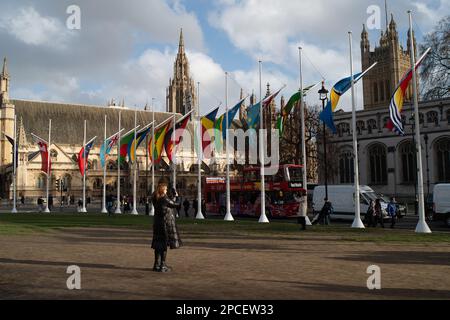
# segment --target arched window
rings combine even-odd
[[[400,145],[399,149],[399,153],[401,162],[402,171],[402,182],[406,184],[415,183],[416,179],[416,174],[417,170],[416,163],[416,157],[415,148],[410,140]]]
[[[435,151],[437,167],[438,181],[441,182],[450,182],[450,138],[441,138],[435,145]]]
[[[378,94],[378,85],[375,81],[373,90],[374,96],[374,101],[375,103],[379,101]]]
[[[365,122],[363,121],[357,121],[357,134],[360,135],[361,135],[363,130],[365,130]]]
[[[58,154],[58,153],[55,149],[51,149],[50,153],[52,160],[57,158]]]
[[[434,111],[431,111],[426,114],[427,119],[427,123],[429,124],[433,124],[438,125],[439,121],[439,119],[438,112]]]
[[[41,174],[37,177],[36,182],[36,188],[39,189],[44,189],[46,181],[46,176],[43,174]]]
[[[384,87],[383,82],[380,82],[379,86],[380,88],[380,100],[381,102],[385,100],[385,85]]]
[[[340,183],[354,183],[354,166],[353,155],[351,151],[345,151],[347,152],[343,152],[340,156],[339,162],[340,178]]]
[[[386,94],[387,99],[390,99],[391,97],[391,91],[390,84],[390,80],[386,80],[385,82]]]
[[[97,159],[94,159],[93,162],[93,168],[94,170],[98,170],[98,163]]]
[[[350,135],[350,125],[347,123],[343,122],[343,123],[338,124],[337,128],[338,132],[338,134],[341,138],[344,134],[346,134]]]
[[[377,128],[377,124],[376,120],[372,119],[371,119],[367,121],[367,129],[369,134],[372,134]]]
[[[72,179],[70,175],[65,175],[63,178],[63,187],[64,191],[67,191],[71,189],[71,181]]]
[[[115,161],[108,161],[106,165],[107,165],[107,169],[110,170],[117,170],[117,162]]]
[[[375,144],[369,148],[368,154],[369,158],[370,178],[370,184],[387,185],[387,159],[386,154],[387,156],[386,147],[380,144]]]

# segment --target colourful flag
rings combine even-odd
[[[48,143],[44,140],[32,134],[32,136],[34,140],[37,144],[38,145],[41,156],[42,163],[41,166],[41,171],[47,174],[49,174],[51,170],[51,159],[49,159],[49,152]]]
[[[155,131],[155,139],[154,148],[152,151],[152,141],[153,137],[150,138],[149,144],[148,146],[151,158],[153,163],[158,164],[161,162],[163,148],[164,146],[165,137],[172,124],[171,125],[172,120],[171,120],[164,126]]]
[[[201,118],[201,131],[202,137],[201,135],[203,153],[209,145],[210,145],[212,137],[210,134],[210,130],[214,129],[214,127],[216,119],[217,114],[219,110],[219,106],[217,108],[207,115]]]
[[[12,147],[13,153],[15,148],[15,143],[14,138],[11,137],[4,133],[5,136],[12,146]],[[18,166],[19,159],[18,154],[18,150],[19,148],[18,145],[15,153],[15,163],[16,169]]]
[[[95,139],[95,138],[89,142],[80,150],[78,158],[78,163],[80,172],[83,177],[85,173],[85,163],[87,164],[89,154],[91,149],[92,149]]]
[[[413,75],[412,67],[404,76],[396,89],[393,94],[390,104],[389,109],[390,115],[390,119],[386,125],[388,129],[400,135],[404,135],[404,127],[402,121],[401,115],[403,108],[404,98],[408,87]],[[417,69],[431,49],[430,47],[415,64],[415,69]]]
[[[107,155],[109,155],[113,147],[117,144],[119,136],[119,133],[118,133],[113,136],[107,139],[102,145],[100,149],[100,157],[102,169],[104,167],[106,163],[106,159]]]
[[[186,115],[185,119],[181,119],[180,121],[175,124],[175,146],[178,146],[182,139],[182,137],[191,117]],[[172,162],[173,144],[173,125],[167,132],[165,137],[165,141],[164,144],[166,153],[170,161]]]
[[[132,164],[135,161],[136,157],[136,150],[151,131],[151,126],[147,127],[149,128],[145,128],[136,133],[136,140],[134,139],[134,135],[128,146],[128,154],[129,160]]]
[[[281,113],[277,120],[276,129],[280,130],[280,134],[281,136],[284,130],[284,125],[289,115],[292,111],[296,104],[300,101],[302,97],[300,91],[298,91],[291,97],[286,105],[281,111]],[[316,85],[312,85],[307,87],[303,89],[303,94],[304,98],[306,96],[308,91],[309,91],[318,85],[317,83]]]
[[[134,129],[133,129],[123,136],[120,140],[120,153],[119,162],[120,164],[124,162],[128,154],[128,147],[130,143],[134,140]]]
[[[337,130],[334,124],[333,116],[333,112],[336,110],[340,97],[351,88],[352,81],[352,77],[348,77],[341,80],[337,83],[335,85],[332,89],[330,95],[330,99],[325,109],[321,112],[320,116],[320,120],[324,122],[332,131],[336,135]],[[362,77],[362,73],[358,73],[353,76],[355,85]]]
[[[228,110],[228,123],[226,123],[226,118],[227,113],[224,114],[215,121],[215,126],[214,124],[215,129],[220,131],[222,134],[222,139],[225,140],[226,138],[226,131],[230,128],[233,121],[236,115],[239,111],[242,105],[246,98],[244,98],[235,106],[232,109]],[[216,141],[219,140],[216,136]]]
[[[258,126],[260,122],[260,104],[258,101],[258,103],[254,105],[249,107],[247,110],[247,118],[246,122],[249,129],[256,129]],[[263,100],[263,107],[265,107],[271,104],[271,103],[279,94],[284,88],[283,86],[282,88],[275,93],[267,97]]]

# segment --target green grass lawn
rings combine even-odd
[[[216,219],[210,219],[202,221],[189,219],[179,219],[177,222],[181,231],[185,233],[194,234],[199,237],[206,237],[212,234],[226,234],[230,236],[264,236],[272,238],[301,238],[307,236],[321,238],[332,237],[344,241],[369,242],[401,242],[450,243],[450,233],[416,234],[411,230],[369,229],[361,230],[349,228],[345,225],[319,226],[309,227],[306,232],[300,232],[297,224],[277,219],[269,224],[259,224],[256,220],[244,219],[233,222],[227,222]],[[141,216],[119,215],[111,217],[98,214],[14,214],[0,214],[0,235],[21,235],[37,233],[47,233],[56,231],[62,228],[87,228],[91,227],[102,228],[125,228],[151,230],[152,224],[152,218],[147,216]]]

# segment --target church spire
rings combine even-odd
[[[10,75],[8,75],[7,64],[7,59],[8,58],[4,57],[3,68],[2,67],[2,72],[1,76],[5,78],[6,78]]]
[[[180,31],[179,46],[179,54],[183,54],[184,52],[184,40],[183,31],[182,27]]]

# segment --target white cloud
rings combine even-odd
[[[60,21],[54,18],[43,16],[32,7],[24,7],[0,18],[0,28],[9,33],[26,44],[36,46],[45,46],[60,49],[66,47],[68,41],[72,34],[68,30]]]

